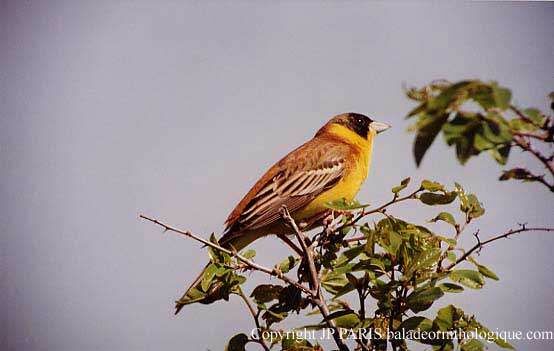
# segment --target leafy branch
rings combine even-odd
[[[554,193],[554,151],[547,154],[545,150],[554,146],[554,118],[534,108],[520,109],[511,103],[511,91],[495,82],[487,83],[477,80],[469,80],[452,83],[443,80],[433,82],[421,88],[412,88],[406,91],[407,96],[419,105],[408,114],[408,118],[418,118],[412,128],[416,133],[413,150],[416,164],[420,164],[426,152],[438,134],[442,131],[446,144],[455,147],[457,160],[463,164],[470,158],[486,151],[501,165],[506,165],[512,147],[515,146],[528,153],[548,171],[549,176],[521,167],[517,167],[504,171],[498,180],[518,179],[523,181],[540,183]],[[550,97],[554,102],[554,94],[550,93]]]
[[[457,247],[457,240],[462,235],[467,225],[484,214],[484,209],[475,195],[467,192],[457,183],[452,190],[434,181],[425,180],[414,190],[402,195],[411,180],[407,178],[392,189],[392,199],[374,208],[354,202],[344,201],[328,204],[334,215],[318,233],[309,238],[285,207],[280,214],[298,241],[296,248],[290,239],[291,255],[272,269],[252,261],[253,252],[240,253],[220,246],[214,238],[207,240],[188,231],[179,229],[144,215],[139,217],[161,226],[166,231],[174,232],[202,243],[227,257],[211,254],[211,265],[233,271],[246,270],[259,271],[279,279],[285,285],[261,284],[252,291],[253,303],[242,290],[243,280],[238,282],[233,275],[220,274],[206,280],[204,293],[208,295],[211,286],[224,283],[231,285],[231,293],[240,296],[252,317],[257,331],[257,338],[241,333],[234,336],[226,347],[228,351],[243,350],[246,343],[257,343],[265,351],[270,350],[280,341],[282,350],[322,350],[321,346],[312,344],[307,340],[283,333],[279,340],[263,340],[263,331],[279,332],[273,327],[289,316],[289,312],[299,312],[311,306],[316,309],[312,312],[322,316],[322,322],[308,327],[315,329],[328,328],[338,349],[342,351],[351,349],[346,342],[350,333],[357,333],[353,350],[386,350],[388,344],[394,350],[406,350],[408,340],[387,337],[404,331],[444,329],[443,315],[448,309],[453,316],[447,330],[466,324],[464,328],[476,327],[487,329],[455,306],[444,307],[434,321],[418,314],[429,308],[446,293],[460,293],[464,288],[479,289],[485,284],[484,277],[497,280],[496,274],[476,261],[474,255],[483,247],[497,240],[520,233],[534,231],[553,231],[554,228],[545,228],[521,226],[484,241],[476,234],[479,243],[467,250]],[[454,228],[454,238],[443,236],[426,227],[401,220],[388,213],[389,207],[397,203],[411,200],[426,206],[448,206],[458,198],[462,219],[459,224],[449,212],[440,212],[431,222],[445,222]],[[478,350],[485,346],[478,340],[445,339],[435,340],[418,340],[414,341],[432,345],[440,345],[447,349],[456,344],[464,350],[471,346]],[[355,311],[345,299],[352,291],[360,307]],[[384,218],[373,224],[360,222],[374,214],[381,214]],[[299,263],[296,271],[300,280],[296,281],[285,275]],[[464,261],[476,266],[477,270],[455,268]],[[497,339],[496,343],[502,347],[511,347],[505,340]],[[368,300],[375,300],[376,309],[368,308]],[[442,260],[450,260],[450,265],[443,267]]]

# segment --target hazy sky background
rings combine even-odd
[[[554,89],[554,3],[497,3],[427,2],[369,3],[347,2],[262,3],[99,1],[1,1],[0,6],[0,149],[1,153],[0,280],[0,346],[1,350],[221,350],[231,335],[253,328],[240,299],[211,306],[189,306],[177,317],[173,317],[173,302],[206,262],[206,255],[196,243],[162,233],[157,227],[136,219],[140,211],[207,236],[213,231],[219,232],[228,212],[268,166],[308,138],[332,115],[349,110],[363,113],[393,125],[393,129],[379,137],[369,178],[358,199],[377,204],[390,198],[390,188],[410,174],[415,182],[429,177],[451,184],[456,180],[480,195],[488,214],[466,233],[465,246],[473,244],[470,230],[480,228],[484,239],[521,222],[554,226],[552,195],[539,186],[496,181],[500,169],[484,155],[461,167],[442,143],[434,144],[419,170],[415,168],[411,153],[412,136],[406,133],[405,113],[413,106],[403,95],[401,84],[420,85],[437,78],[457,79],[479,77],[512,87],[517,104],[547,109],[545,94]],[[440,301],[458,304],[494,330],[554,330],[553,234],[534,233],[500,242],[482,252],[480,260],[498,273],[500,282],[488,282],[482,291],[471,291]],[[269,238],[255,245],[262,263],[273,264],[287,253],[285,246]],[[434,217],[436,208],[415,211],[408,205],[395,207],[393,214],[419,220]],[[551,350],[552,342],[514,342],[523,350]],[[510,165],[527,164],[517,151]]]

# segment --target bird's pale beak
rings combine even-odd
[[[370,128],[372,128],[376,133],[380,133],[390,128],[391,126],[385,123],[374,121],[372,123],[371,121]]]

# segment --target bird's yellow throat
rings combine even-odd
[[[362,150],[368,150],[370,156],[371,155],[373,140],[376,133],[370,129],[367,138],[365,138],[348,128],[344,126],[339,124],[334,123],[326,126],[326,133],[333,135],[344,141],[349,144],[356,146]]]
[[[364,138],[346,127],[338,124],[332,124],[327,126],[325,132],[338,138],[354,147],[353,157],[355,158],[350,167],[345,170],[345,174],[341,181],[332,188],[324,192],[317,197],[308,205],[294,216],[296,220],[299,220],[311,217],[327,209],[326,205],[327,203],[343,199],[350,201],[354,199],[367,176],[371,162],[373,143],[375,132],[370,130],[368,138]]]

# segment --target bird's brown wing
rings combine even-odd
[[[349,151],[348,146],[335,140],[319,139],[313,139],[286,156],[266,172],[247,194],[232,212],[226,222],[227,228],[233,232],[256,229],[274,223],[279,219],[282,206],[286,206],[291,213],[302,208],[308,204],[316,197],[336,184],[344,174],[346,157]]]

